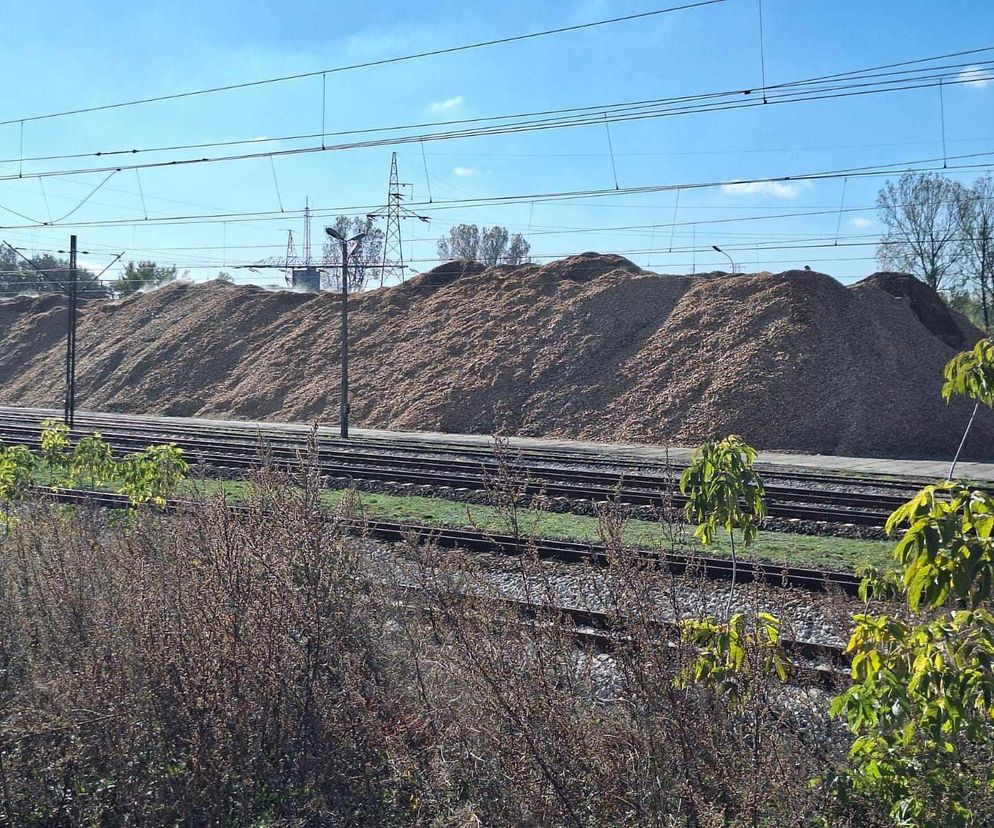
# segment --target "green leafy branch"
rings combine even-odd
[[[971,398],[989,407],[994,406],[994,343],[986,338],[978,341],[971,350],[960,353],[948,362],[944,369],[944,381],[941,391],[942,399],[947,403],[954,394]]]
[[[747,627],[743,614],[737,613],[724,625],[712,619],[689,620],[683,623],[681,630],[681,641],[696,648],[698,654],[679,674],[676,681],[678,687],[684,688],[695,685],[708,687],[729,700],[733,709],[742,708],[751,696],[757,680],[775,672],[781,681],[786,681],[789,662],[780,645],[780,620],[767,613],[758,613],[754,630]]]
[[[118,491],[129,498],[133,506],[148,502],[161,506],[186,476],[189,468],[188,464],[183,458],[183,451],[173,443],[150,446],[143,451],[127,455],[119,465],[117,471],[120,482]]]
[[[707,547],[712,544],[719,529],[724,529],[729,537],[732,561],[732,580],[726,610],[726,620],[730,620],[737,573],[737,559],[735,541],[735,531],[741,532],[743,545],[747,547],[758,536],[758,524],[766,516],[765,489],[761,478],[753,467],[757,452],[737,435],[731,435],[720,441],[707,441],[694,451],[690,464],[680,477],[680,490],[689,497],[685,509],[688,520],[698,524],[693,534]]]
[[[42,468],[48,469],[48,484],[56,491],[62,486],[87,486],[110,489],[128,497],[132,507],[148,502],[161,506],[183,481],[190,470],[181,449],[173,443],[152,445],[141,451],[127,455],[118,462],[110,446],[99,433],[81,437],[75,445],[71,443],[69,429],[61,422],[46,419],[43,424],[38,454],[23,446],[0,447],[0,501],[4,506],[4,524],[9,525],[13,520],[9,507],[27,493]]]
[[[36,459],[29,449],[21,445],[6,446],[0,445],[0,502],[5,507],[0,515],[0,527],[9,528],[17,521],[10,510],[13,503],[22,498],[29,489],[32,482],[37,463]]]

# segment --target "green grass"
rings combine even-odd
[[[757,541],[746,550],[738,547],[741,558],[789,565],[851,572],[866,564],[884,568],[893,567],[891,542],[770,532],[760,532]],[[493,507],[462,503],[441,498],[360,492],[359,496],[369,519],[433,527],[477,527],[497,533],[508,533],[510,529],[501,514]],[[546,512],[534,509],[521,509],[519,513],[519,532],[526,536],[596,542],[600,541],[598,519],[589,516]],[[643,520],[630,520],[625,525],[623,535],[628,545],[644,549],[673,548],[688,550],[702,550],[700,544],[689,536],[689,528],[680,541],[678,528]],[[222,486],[233,500],[244,499],[248,485],[242,481],[186,481],[182,488],[188,495],[197,490],[211,492]],[[730,548],[727,537],[722,537],[708,550],[708,554],[729,555]],[[344,490],[328,490],[323,497],[329,506],[335,506]],[[38,485],[49,485],[49,474],[42,469],[35,473]]]
[[[739,550],[742,557],[782,564],[854,572],[862,563],[887,568],[894,566],[891,558],[892,542],[769,532],[760,532],[758,540],[746,551]],[[369,519],[438,527],[478,527],[495,532],[508,532],[508,525],[495,508],[437,498],[360,492],[359,496]],[[596,542],[600,541],[598,520],[594,517],[523,509],[518,513],[521,534],[538,537]],[[630,545],[641,548],[672,548],[674,529],[652,521],[632,520],[625,524],[624,538]],[[222,486],[235,499],[244,497],[246,484],[239,481],[207,481],[208,488]],[[726,537],[709,549],[708,554],[729,555],[729,547]],[[343,495],[343,490],[330,490],[324,496],[328,504],[334,506]],[[700,544],[688,535],[683,548],[701,550]]]
[[[891,542],[771,532],[760,532],[756,542],[746,550],[739,547],[740,557],[779,564],[853,572],[865,564],[887,569],[894,566],[891,556],[893,546]],[[497,533],[512,533],[505,516],[493,507],[470,504],[439,498],[361,492],[359,496],[369,519],[432,527],[473,527]],[[522,536],[595,542],[601,541],[598,519],[588,516],[547,512],[534,509],[521,509],[518,513],[518,531]],[[623,537],[628,546],[647,549],[672,548],[689,551],[703,549],[684,526],[671,526],[652,521],[630,520],[624,524]],[[247,485],[244,481],[190,480],[181,485],[181,492],[191,495],[198,491],[210,492],[222,487],[234,501],[243,499],[247,493]],[[64,482],[65,470],[50,470],[43,461],[33,471],[36,484],[44,486]],[[708,550],[708,554],[727,555],[731,552],[728,537],[720,537]],[[344,490],[327,490],[323,497],[330,506],[335,506]]]

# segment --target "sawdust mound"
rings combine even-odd
[[[739,275],[663,276],[644,271],[623,257],[587,253],[542,266],[487,268],[468,263],[449,263],[396,288],[381,289],[350,298],[351,365],[353,422],[361,426],[689,444],[735,431],[762,448],[829,453],[892,456],[943,456],[954,451],[971,407],[960,402],[946,407],[939,398],[942,365],[960,348],[969,346],[980,334],[925,286],[897,274],[876,274],[850,287],[811,270]],[[273,292],[213,282],[199,285],[175,284],[121,301],[92,303],[81,312],[78,361],[80,406],[87,409],[328,422],[338,416],[339,297]],[[0,302],[0,402],[56,406],[61,402],[64,308],[56,296]],[[994,455],[994,418],[985,415],[975,424],[966,453],[983,459]]]
[[[919,320],[928,330],[953,347],[959,349],[971,344],[971,330],[962,324],[962,319],[949,308],[936,292],[919,280],[907,274],[884,272],[877,272],[866,278],[864,282],[882,289],[891,295],[900,298],[906,298],[909,302],[912,310]]]
[[[450,284],[463,277],[478,275],[487,269],[483,264],[474,261],[464,260],[455,260],[443,264],[416,277],[406,284],[409,289],[418,289],[426,287],[440,287]]]

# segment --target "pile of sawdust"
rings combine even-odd
[[[745,275],[661,276],[643,271],[623,257],[585,254],[542,266],[488,268],[453,262],[400,286],[355,296],[350,299],[352,413],[355,426],[551,436],[687,444],[735,431],[760,448],[871,455],[936,456],[954,451],[971,408],[965,402],[946,406],[939,399],[942,366],[956,351],[971,344],[980,333],[923,286],[893,274],[877,274],[849,288],[810,270]],[[80,312],[78,394],[82,409],[334,422],[338,411],[340,298],[334,294],[304,295],[211,283],[201,285],[175,284],[121,301],[91,303]],[[58,406],[62,392],[64,307],[55,296],[0,302],[0,402]],[[966,453],[988,457],[994,449],[994,418],[985,414],[975,426]]]

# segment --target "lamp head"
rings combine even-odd
[[[326,234],[330,237],[336,239],[340,241],[346,241],[343,237],[335,228],[330,226],[326,226],[325,229]]]

